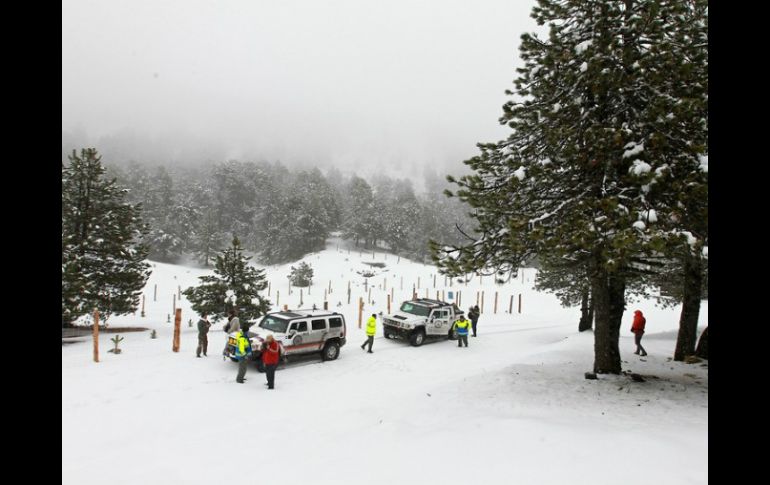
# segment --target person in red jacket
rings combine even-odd
[[[275,373],[283,348],[280,343],[276,341],[272,335],[268,335],[262,346],[262,352],[261,356],[265,369],[267,380],[267,385],[268,389],[274,389]]]
[[[643,356],[647,355],[646,351],[641,344],[641,340],[643,335],[646,322],[645,318],[640,310],[636,310],[634,313],[634,317],[632,326],[631,330],[635,335],[635,343],[637,347],[634,353]]]

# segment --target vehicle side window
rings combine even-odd
[[[319,319],[317,320],[312,320],[311,322],[311,326],[312,330],[325,330],[326,328],[326,321],[323,319]]]
[[[342,319],[338,317],[334,317],[329,319],[329,323],[331,328],[339,328],[343,326],[342,321]]]
[[[295,322],[292,324],[292,328],[294,329],[298,332],[303,332],[307,331],[307,324],[306,320],[301,322]]]

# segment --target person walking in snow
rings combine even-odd
[[[261,358],[265,368],[268,389],[274,389],[275,377],[275,372],[283,350],[282,345],[274,339],[273,335],[267,335],[265,342],[263,342]]]
[[[247,367],[252,353],[251,343],[248,337],[247,331],[245,327],[242,327],[240,331],[236,335],[236,342],[235,357],[238,361],[238,373],[236,378],[236,382],[244,384]]]
[[[374,338],[376,331],[376,314],[372,314],[370,318],[368,319],[366,327],[367,340],[361,345],[362,351],[368,343],[368,347],[369,345],[368,353],[373,353],[372,348]]]
[[[196,350],[196,357],[201,358],[201,351],[205,357],[207,355],[207,348],[208,342],[207,335],[209,331],[211,324],[207,319],[207,315],[205,312],[201,314],[201,319],[197,322],[198,334],[198,346]]]
[[[468,313],[468,317],[470,320],[472,325],[473,337],[476,337],[477,329],[477,324],[480,314],[480,309],[477,305],[470,308]]]
[[[647,355],[646,351],[641,344],[641,340],[644,333],[645,326],[646,322],[645,318],[640,310],[635,310],[634,317],[632,325],[631,330],[635,335],[635,339],[636,349],[634,353],[643,356]]]
[[[471,327],[471,322],[465,317],[461,317],[454,322],[453,326],[457,335],[458,339],[458,347],[462,347],[463,342],[466,348],[468,347],[468,337],[469,331]]]

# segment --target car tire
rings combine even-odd
[[[419,347],[424,343],[425,339],[425,333],[424,329],[418,329],[413,331],[410,337],[410,343],[412,346]]]
[[[339,355],[340,346],[338,342],[332,341],[328,341],[325,345],[322,352],[322,360],[325,361],[336,360]]]
[[[392,334],[389,331],[385,330],[384,331],[384,336],[386,339],[390,339],[392,338]]]

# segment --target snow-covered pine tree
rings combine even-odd
[[[675,184],[661,182],[672,179],[685,180],[701,171],[699,158],[706,153],[707,123],[707,79],[691,63],[702,63],[707,49],[701,28],[693,37],[693,18],[707,14],[706,1],[625,0],[620,2],[539,0],[532,14],[540,25],[549,24],[549,39],[523,34],[520,54],[525,64],[515,82],[516,98],[504,105],[502,121],[514,131],[504,142],[478,145],[482,154],[465,162],[477,173],[457,179],[457,195],[474,208],[479,230],[466,245],[432,246],[439,265],[449,273],[460,274],[483,268],[514,270],[524,260],[537,254],[544,258],[564,258],[577,268],[587,268],[595,308],[595,373],[620,373],[621,365],[618,342],[628,277],[644,269],[639,259],[656,257],[666,250],[666,243],[682,234],[666,222],[676,217],[676,207],[687,202]]]
[[[146,229],[142,222],[140,206],[124,202],[126,191],[116,185],[115,181],[102,178],[105,171],[95,148],[82,149],[79,156],[73,149],[68,166],[62,165],[62,326],[70,326],[75,319],[97,308],[105,321],[113,314],[125,314],[134,311],[138,306],[140,294],[150,274],[149,265],[144,261],[149,251],[143,241]]]
[[[216,321],[225,317],[231,309],[237,308],[239,317],[242,322],[251,321],[264,314],[270,309],[270,301],[260,294],[267,286],[264,270],[260,270],[248,264],[249,257],[244,256],[238,237],[234,237],[231,246],[223,250],[221,254],[217,256],[213,275],[199,277],[201,282],[199,286],[186,288],[183,293],[191,303],[193,310],[200,314],[205,312]]]
[[[300,287],[308,287],[312,282],[313,275],[314,273],[312,267],[307,263],[303,261],[297,267],[291,266],[291,271],[288,278],[293,286]]]

